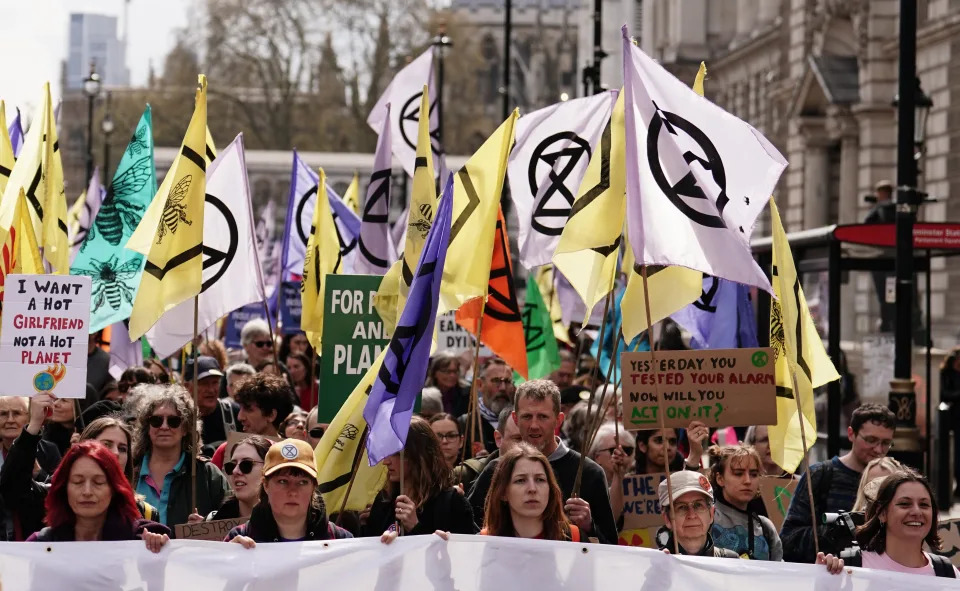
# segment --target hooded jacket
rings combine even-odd
[[[308,541],[334,539],[352,538],[353,534],[328,521],[324,506],[319,509],[311,507],[307,516],[307,531],[305,537],[300,540],[289,540],[281,537],[277,524],[269,504],[262,502],[255,506],[248,522],[232,529],[223,540],[227,542],[238,536],[248,536],[258,543],[264,543],[294,541]]]
[[[748,506],[748,510],[744,512],[726,502],[720,489],[715,489],[717,494],[716,499],[714,523],[711,529],[711,535],[716,545],[733,551],[739,555],[750,559],[759,560],[782,561],[783,550],[780,538],[772,522],[766,517],[759,515]]]

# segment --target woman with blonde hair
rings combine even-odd
[[[888,456],[884,456],[872,460],[867,464],[862,474],[858,488],[855,502],[853,507],[852,512],[866,512],[870,504],[875,501],[877,492],[879,487],[879,483],[870,487],[866,486],[871,482],[903,469],[902,464],[893,458]]]
[[[580,542],[580,532],[577,526],[570,523],[563,511],[564,501],[560,489],[547,458],[538,450],[529,444],[520,442],[498,460],[486,499],[484,526],[480,533],[485,535]]]

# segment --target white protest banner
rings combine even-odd
[[[262,544],[248,550],[237,544],[174,539],[156,555],[146,550],[142,541],[108,542],[0,543],[0,583],[5,591],[149,589],[153,591],[316,591],[319,581],[334,589],[393,591],[452,590],[465,591],[536,591],[640,589],[646,591],[720,591],[730,589],[775,589],[779,591],[930,591],[956,589],[956,580],[850,567],[833,576],[821,565],[669,555],[652,549],[486,536],[451,535],[447,542],[434,535],[402,536],[386,546],[377,538]]]
[[[89,331],[91,280],[85,276],[53,275],[7,275],[0,338],[0,373],[3,377],[0,393],[4,395],[31,396],[41,392],[49,392],[60,398],[84,398],[86,394],[87,350]]]

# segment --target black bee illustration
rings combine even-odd
[[[431,227],[431,223],[427,220],[423,219],[419,219],[409,224],[414,228],[421,234],[421,238],[426,238],[427,234],[428,234]]]
[[[145,206],[131,202],[129,198],[139,192],[151,178],[153,162],[149,155],[137,161],[111,183],[104,201],[89,231],[88,238],[83,242],[82,252],[99,231],[102,237],[113,246],[118,246],[123,237],[125,227],[130,234],[139,222]]]
[[[776,360],[785,353],[785,328],[783,322],[782,312],[780,304],[775,301],[771,301],[771,307],[772,317],[770,323],[770,345],[774,351],[774,359]]]
[[[134,277],[141,267],[142,258],[138,256],[117,267],[117,257],[113,256],[105,262],[92,259],[93,269],[77,269],[76,273],[91,277],[92,281],[91,297],[93,304],[93,310],[99,309],[106,302],[115,310],[119,310],[124,299],[132,306],[135,292],[125,283]]]
[[[161,243],[168,230],[171,234],[175,234],[178,227],[179,221],[192,226],[192,221],[188,220],[186,216],[186,206],[183,202],[187,195],[193,176],[188,174],[178,181],[176,185],[171,189],[165,204],[159,229],[157,245]]]
[[[139,155],[141,151],[146,150],[149,148],[148,142],[144,139],[147,129],[146,127],[141,127],[136,130],[128,145],[127,152],[132,156]]]

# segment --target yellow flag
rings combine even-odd
[[[343,200],[355,213],[360,214],[359,197],[359,176],[356,171],[353,178],[344,195]]]
[[[490,272],[488,261],[492,260],[494,237],[507,161],[515,136],[515,124],[520,112],[516,109],[472,156],[454,176],[453,209],[449,243],[441,287],[440,313],[458,308],[467,300],[486,295]]]
[[[770,320],[770,342],[776,356],[777,408],[777,424],[769,427],[769,439],[772,459],[786,471],[794,472],[802,460],[804,448],[800,425],[803,419],[807,448],[812,447],[817,438],[813,389],[840,378],[826,351],[808,309],[792,255],[775,202],[771,197],[770,204],[773,247],[772,285],[777,299],[771,301]],[[802,420],[798,412],[795,397],[798,393],[803,413]]]
[[[555,266],[572,285],[586,305],[585,324],[596,304],[613,288],[617,258],[626,211],[625,185],[626,181],[625,156],[624,93],[621,89],[610,119],[603,131],[599,148],[593,153],[552,259]]]
[[[73,241],[79,231],[80,217],[83,211],[86,199],[86,188],[70,207],[67,212],[66,221],[68,229],[68,237]]]
[[[301,287],[301,329],[305,332],[315,351],[320,351],[323,322],[325,274],[338,274],[342,272],[342,260],[337,231],[326,191],[321,189],[326,186],[325,171],[321,168],[319,174],[318,190],[310,234],[306,248]]]
[[[0,209],[0,233],[4,238],[13,221],[19,192],[22,188],[30,206],[30,215],[38,241],[43,249],[43,254],[54,273],[65,274],[69,273],[69,246],[67,234],[63,173],[49,84],[45,83],[43,93],[43,101],[39,116],[29,130],[20,156],[13,168],[4,191]]]
[[[558,340],[571,345],[573,344],[570,338],[568,328],[563,324],[562,315],[562,311],[559,300],[557,296],[554,278],[554,271],[552,265],[543,265],[537,269],[535,277],[536,282],[546,306],[548,308],[553,328],[554,337]]]
[[[33,227],[30,215],[29,206],[24,191],[21,189],[18,197],[14,223],[11,229],[11,238],[14,245],[14,263],[11,273],[28,274],[41,274],[45,272],[39,250],[38,242]]]
[[[8,132],[5,114],[5,104],[3,100],[0,100],[0,195],[2,197],[15,164],[14,151]]]
[[[205,76],[201,75],[196,95],[195,108],[181,147],[157,194],[148,208],[153,224],[146,214],[129,242],[133,242],[144,234],[151,236],[145,268],[130,317],[129,330],[131,341],[139,338],[149,330],[166,311],[200,293],[202,284],[202,252],[205,194],[206,155],[207,83]]]
[[[343,504],[355,462],[358,468],[345,510],[362,511],[371,503],[384,486],[387,475],[386,467],[382,462],[370,467],[364,443],[367,424],[362,415],[371,389],[388,349],[384,348],[350,395],[326,430],[315,450],[315,455],[319,485],[328,513],[338,512]]]
[[[419,118],[417,147],[410,205],[408,209],[407,228],[402,257],[392,265],[382,280],[375,299],[375,306],[389,334],[393,333],[405,303],[417,264],[428,233],[431,227],[437,200],[429,122],[429,117],[424,116]],[[428,87],[424,84],[419,113],[429,113],[429,100]]]
[[[677,266],[647,266],[647,284],[649,289],[650,317],[651,323],[656,323],[699,299],[702,293],[703,274],[699,271]],[[622,330],[625,342],[629,342],[643,331],[648,329],[642,270],[636,263],[630,244],[625,240],[628,233],[624,232],[625,251],[621,271],[627,274],[627,285],[621,302]],[[706,65],[702,61],[692,88],[701,97],[704,93],[703,83],[706,73]]]

